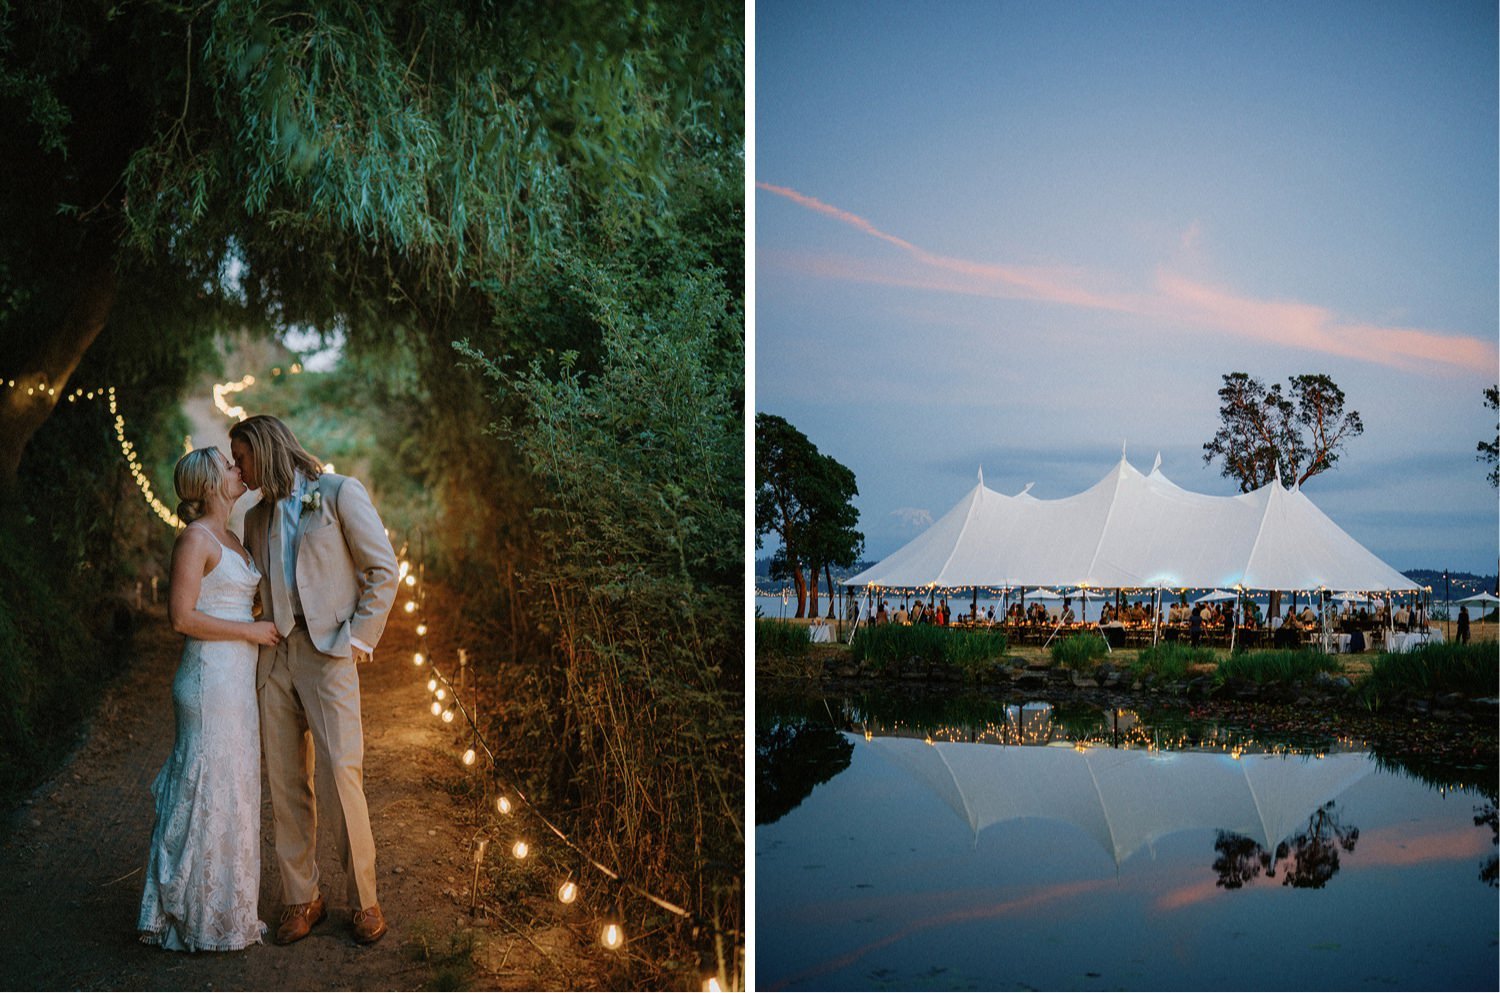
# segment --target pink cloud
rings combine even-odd
[[[1257,299],[1198,282],[1162,268],[1150,293],[1129,293],[1101,290],[1087,284],[1104,282],[1096,275],[1072,268],[1005,266],[938,254],[883,231],[865,218],[784,187],[761,182],[756,186],[888,243],[919,264],[917,271],[855,260],[818,257],[801,270],[821,277],[985,297],[1032,300],[1133,315],[1201,331],[1212,331],[1290,348],[1369,361],[1393,367],[1494,372],[1498,354],[1494,344],[1469,336],[1448,335],[1429,330],[1340,321],[1328,308],[1296,301]],[[1202,229],[1196,220],[1182,235],[1183,247],[1195,246]]]

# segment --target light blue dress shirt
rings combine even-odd
[[[282,515],[281,524],[284,575],[294,615],[302,615],[302,608],[296,582],[296,567],[297,545],[295,540],[302,509],[301,500],[306,490],[307,481],[302,472],[296,471],[291,493],[280,502],[279,511]]]

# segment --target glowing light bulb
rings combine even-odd
[[[431,711],[434,716],[441,716],[443,708],[439,702],[434,701],[431,705]]]
[[[464,765],[473,765],[476,759],[476,755],[475,751],[472,747],[467,749],[462,758]]]
[[[454,719],[454,711],[450,708],[442,712],[442,718],[445,723],[451,723]]]
[[[610,923],[604,926],[601,935],[601,942],[607,949],[618,949],[623,943],[624,938],[622,929],[616,923]]]
[[[405,577],[405,582],[408,587],[414,587],[416,580],[414,574],[408,573]]]
[[[419,652],[414,653],[413,660],[414,664],[418,666],[422,665],[426,661],[423,653]]]
[[[416,605],[414,601],[408,600],[404,606],[405,613],[412,613],[416,610]]]
[[[557,892],[557,897],[560,902],[564,904],[570,904],[576,899],[578,891],[577,885],[573,881],[569,880],[560,885]]]
[[[410,570],[410,564],[406,561],[402,561],[399,566],[399,571],[398,578],[404,578]]]
[[[513,845],[512,852],[513,856],[518,860],[526,858],[529,853],[529,847],[525,841],[518,841]]]
[[[426,623],[419,623],[416,628],[416,634],[419,636],[425,636],[428,629]]]
[[[436,699],[440,701],[444,700],[446,696],[446,690],[441,688],[436,690]]]
[[[499,813],[507,815],[511,813],[512,809],[512,805],[508,798],[502,795],[496,798],[496,808]]]
[[[434,678],[428,680],[427,688],[430,692],[437,689],[437,680]]]

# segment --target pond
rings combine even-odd
[[[1493,755],[1478,767],[1393,759],[1365,742],[1314,734],[1291,736],[1173,711],[1102,710],[1084,706],[864,696],[813,700],[757,700],[756,983],[759,989],[1495,989],[1497,973],[1496,789]]]

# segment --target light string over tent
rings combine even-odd
[[[466,767],[475,767],[482,753],[497,790],[492,810],[501,817],[513,818],[521,814],[520,805],[575,856],[579,864],[604,876],[616,897],[600,901],[614,908],[614,913],[599,917],[596,928],[600,945],[613,952],[623,949],[629,940],[618,905],[620,892],[628,892],[691,924],[695,930],[713,936],[717,952],[722,953],[724,938],[734,939],[736,952],[734,962],[726,962],[720,953],[718,974],[703,977],[704,989],[735,988],[741,973],[739,933],[726,931],[687,908],[627,879],[621,872],[593,857],[536,804],[518,784],[518,777],[506,773],[482,731],[478,717],[477,691],[471,695],[464,679],[469,667],[466,649],[457,649],[459,671],[457,680],[438,666],[426,641],[431,629],[424,609],[426,601],[425,564],[419,554],[415,567],[410,557],[411,541],[409,537],[399,553],[398,587],[404,596],[403,612],[416,615],[419,646],[413,654],[413,666],[423,670],[432,714],[446,723],[457,723],[460,716],[468,728],[460,730],[457,736],[468,743],[459,761]],[[554,898],[564,906],[575,904],[585,895],[580,880],[572,872],[553,889]],[[517,861],[536,857],[539,851],[536,842],[517,836],[500,847]],[[425,553],[425,536],[417,529],[421,555]]]

